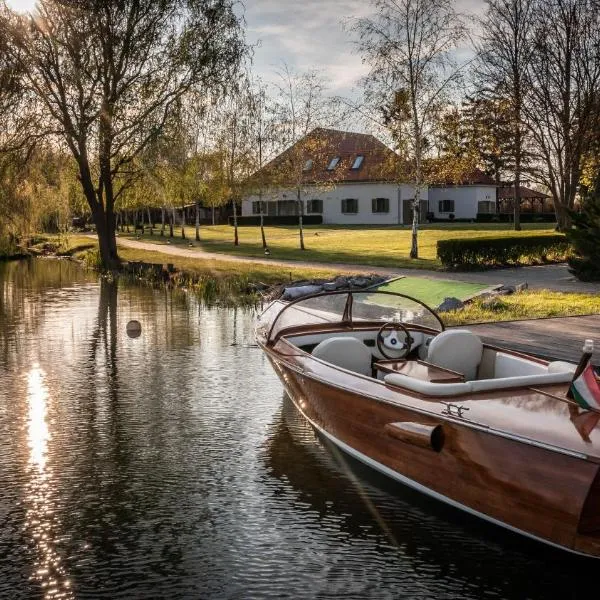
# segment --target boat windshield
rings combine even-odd
[[[418,300],[404,295],[391,292],[365,291],[358,292],[340,291],[311,296],[286,304],[279,302],[271,304],[260,318],[257,329],[267,340],[271,340],[281,331],[290,327],[314,324],[371,321],[381,322],[400,321],[406,324],[417,324],[440,332],[445,328],[440,318],[434,311]]]

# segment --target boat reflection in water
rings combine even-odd
[[[409,489],[358,462],[316,433],[285,393],[281,411],[273,425],[265,459],[271,474],[281,480],[281,502],[293,501],[295,509],[304,509],[308,518],[317,519],[322,530],[339,545],[366,551],[362,558],[359,552],[352,566],[358,592],[369,595],[361,586],[361,579],[373,581],[373,564],[380,564],[382,582],[389,576],[403,597],[439,597],[445,587],[448,598],[483,597],[512,599],[574,597],[596,584],[595,561],[568,554],[496,527]],[[385,566],[391,552],[395,558],[388,571]],[[284,490],[293,489],[293,499]]]

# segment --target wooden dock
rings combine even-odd
[[[583,341],[587,339],[594,339],[596,351],[592,360],[593,364],[600,365],[600,315],[552,318],[491,323],[465,326],[481,337],[483,341],[489,343],[536,355],[546,359],[577,362],[581,356]]]

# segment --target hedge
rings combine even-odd
[[[557,234],[520,237],[494,237],[467,239],[460,238],[441,240],[437,241],[437,255],[442,264],[448,268],[455,268],[470,269],[523,264],[535,264],[564,261],[569,253],[570,245],[565,236]]]
[[[553,212],[549,213],[520,213],[520,221],[524,223],[547,222],[552,223],[556,223],[556,214]],[[513,222],[514,218],[514,213],[477,213],[476,218],[477,222],[487,223],[488,222]]]
[[[298,216],[291,215],[289,216],[268,216],[264,215],[263,220],[265,226],[286,225],[298,225]],[[238,226],[256,226],[260,225],[260,216],[237,216]],[[303,215],[303,225],[319,225],[323,223],[323,219],[322,215]],[[229,217],[229,225],[233,225],[233,217]]]

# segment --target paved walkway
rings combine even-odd
[[[563,264],[556,265],[534,266],[490,270],[481,272],[463,272],[457,273],[420,269],[397,269],[355,264],[314,262],[251,257],[209,252],[174,245],[158,244],[122,238],[118,238],[118,245],[125,247],[162,253],[167,255],[208,260],[225,260],[235,262],[248,262],[272,265],[327,269],[340,272],[368,272],[388,276],[412,275],[413,276],[455,280],[487,284],[491,286],[497,284],[514,285],[525,282],[533,289],[547,289],[558,291],[600,293],[600,283],[587,283],[579,281],[569,273],[567,266]]]

